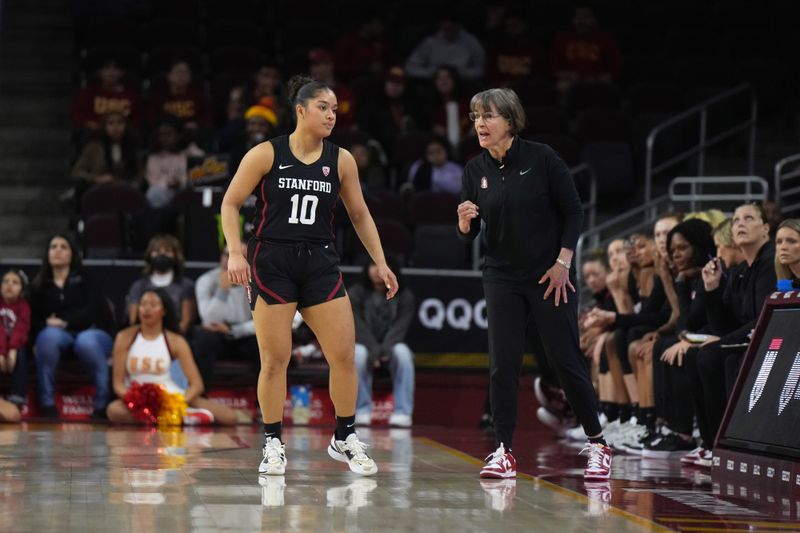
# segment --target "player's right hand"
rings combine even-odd
[[[472,202],[467,200],[458,205],[457,209],[459,230],[464,234],[469,233],[472,219],[473,219],[479,216],[479,209],[477,205]]]
[[[249,285],[251,277],[250,267],[243,254],[239,253],[231,252],[228,258],[228,276],[231,283],[239,285]]]

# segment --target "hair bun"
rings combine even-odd
[[[301,88],[307,84],[315,81],[310,77],[306,75],[296,75],[291,77],[287,83],[288,98],[290,105],[294,105],[297,95]]]

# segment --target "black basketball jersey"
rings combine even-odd
[[[335,206],[339,198],[340,181],[338,171],[339,146],[324,140],[322,154],[316,162],[307,165],[298,160],[290,151],[288,134],[270,140],[274,150],[274,160],[271,171],[263,177],[254,192],[256,196],[256,211],[253,222],[256,239],[271,242],[298,243],[327,243],[334,239],[333,219]]]

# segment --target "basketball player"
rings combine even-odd
[[[329,86],[309,78],[296,76],[289,81],[289,99],[296,113],[297,125],[293,132],[256,145],[244,157],[224,197],[221,211],[223,228],[229,249],[228,271],[231,282],[247,286],[254,319],[261,360],[257,391],[265,429],[265,444],[258,474],[283,475],[287,460],[281,437],[281,423],[286,390],[286,371],[291,355],[291,325],[296,308],[315,333],[330,367],[330,393],[336,414],[336,429],[327,452],[332,458],[347,463],[353,472],[364,475],[376,474],[378,468],[354,430],[357,389],[357,376],[354,364],[355,333],[351,306],[343,285],[338,256],[333,245],[333,211],[340,195],[359,237],[378,268],[380,277],[387,286],[387,299],[393,297],[399,288],[396,278],[387,265],[375,225],[362,196],[355,160],[349,152],[327,141],[336,121],[337,98]],[[239,223],[239,210],[246,198],[254,191],[257,197],[254,235],[247,247],[248,258],[243,257]]]

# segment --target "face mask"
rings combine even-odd
[[[174,269],[175,265],[175,259],[171,257],[164,255],[158,255],[153,257],[150,257],[149,261],[154,271],[159,272],[166,272]]]

